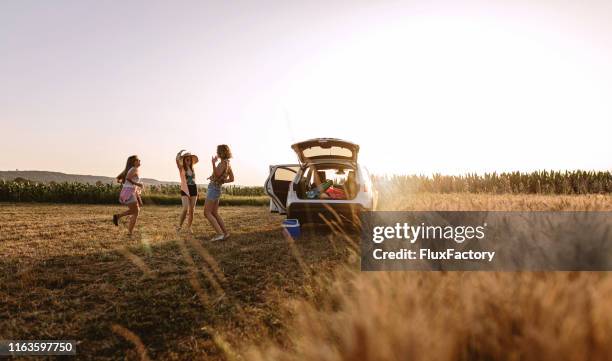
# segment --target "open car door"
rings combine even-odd
[[[290,186],[301,166],[297,164],[285,164],[281,165],[270,165],[270,173],[268,178],[265,183],[264,188],[270,199],[270,212],[278,212],[282,214],[286,213],[286,204]]]

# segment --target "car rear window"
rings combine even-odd
[[[304,157],[309,158],[319,157],[324,156],[328,156],[341,157],[352,158],[353,152],[349,149],[341,147],[333,146],[329,148],[324,148],[320,146],[315,146],[313,147],[305,148],[303,151]]]

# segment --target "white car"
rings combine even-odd
[[[317,138],[293,144],[292,148],[298,156],[299,164],[283,164],[270,166],[270,174],[264,185],[265,191],[270,197],[270,211],[286,214],[288,218],[294,218],[299,220],[300,224],[309,223],[321,223],[325,220],[338,220],[354,222],[361,212],[375,209],[377,199],[377,192],[373,189],[371,178],[365,167],[358,164],[357,160],[359,149],[358,145],[347,141],[331,138]],[[332,189],[324,192],[323,188],[333,182]]]

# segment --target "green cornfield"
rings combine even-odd
[[[468,174],[459,176],[434,174],[433,176],[413,175],[375,176],[373,180],[380,193],[392,193],[398,191],[412,193],[479,193],[502,194],[561,194],[565,195],[580,194],[601,194],[612,193],[612,173],[608,171],[578,171],[537,171],[529,173],[515,172],[502,173]]]
[[[106,184],[63,183],[39,183],[21,179],[13,181],[6,181],[0,180],[0,201],[7,202],[33,202],[56,203],[92,204],[117,204],[121,187],[117,184]],[[268,204],[268,200],[263,191],[263,187],[226,186],[220,204],[225,205],[259,205]],[[176,204],[181,204],[179,185],[162,185],[160,186],[146,186],[142,195],[144,204],[157,204],[161,205]],[[200,187],[200,195],[199,203],[203,203],[207,187]]]
[[[479,193],[502,194],[605,194],[612,193],[612,173],[608,171],[538,171],[529,173],[514,172],[504,173],[467,174],[458,176],[434,174],[433,176],[411,175],[374,176],[373,181],[381,196],[403,193]],[[45,184],[19,179],[12,181],[0,181],[0,201],[11,202],[79,203],[86,204],[116,204],[121,187],[116,184],[51,183]],[[226,185],[220,204],[251,205],[262,205],[268,202],[263,187]],[[180,187],[176,185],[162,185],[158,186],[146,186],[143,196],[143,202],[153,204],[180,204]],[[203,202],[206,187],[200,187],[200,202]]]

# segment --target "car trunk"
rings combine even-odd
[[[298,183],[294,186],[298,198],[306,200],[316,200],[335,201],[350,200],[355,198],[360,186],[357,181],[356,167],[352,165],[335,163],[323,163],[309,164],[305,166]]]

